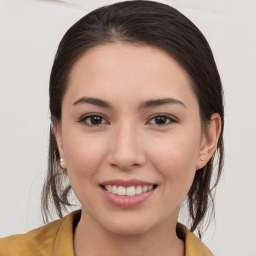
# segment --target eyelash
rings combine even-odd
[[[86,123],[84,124],[90,127],[99,127],[100,125],[108,123],[106,120],[106,118],[101,115],[94,113],[96,114],[90,114],[83,116],[79,119],[79,122],[84,123]],[[92,117],[96,117],[106,121],[106,123],[102,123],[95,125],[97,124],[88,123],[87,120],[94,118]]]
[[[108,122],[105,117],[104,117],[101,115],[94,113],[96,114],[91,114],[83,116],[79,119],[79,122],[84,123],[88,126],[91,127],[98,127],[101,125],[108,124]],[[176,123],[178,121],[174,118],[168,115],[164,114],[158,114],[148,119],[150,120],[146,122],[149,124],[150,124],[158,126],[165,126],[172,123]],[[102,121],[102,120],[106,120],[105,121],[104,123],[96,124],[92,124],[92,118],[95,117],[96,117]],[[168,122],[163,124],[157,124],[156,122],[156,118],[159,118],[159,120],[163,120],[164,119],[165,121],[168,120]],[[152,120],[155,119],[155,122],[153,123],[151,123],[151,119]],[[89,120],[91,119],[90,123],[87,122],[87,120]]]
[[[160,118],[164,118],[165,120],[169,120],[168,123],[162,124],[158,124],[154,123],[153,125],[161,126],[165,126],[172,123],[176,123],[177,121],[176,119],[171,116],[164,114],[158,114],[154,116],[149,119],[150,122],[152,119]]]

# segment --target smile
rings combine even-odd
[[[156,190],[159,184],[156,184],[136,179],[125,180],[115,179],[116,180],[111,180],[103,182],[100,185],[101,190],[105,199],[114,206],[124,208],[130,208],[135,207],[144,203],[148,198],[152,197]]]
[[[127,187],[114,185],[105,185],[104,187],[106,191],[111,192],[109,193],[115,194],[121,196],[130,196],[139,195],[143,193],[145,193],[152,190],[152,189],[156,188],[157,185],[145,185],[131,186]]]

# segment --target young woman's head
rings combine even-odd
[[[62,212],[69,204],[68,195],[72,187],[82,206],[83,211],[94,220],[113,232],[138,233],[177,220],[181,201],[187,196],[188,209],[192,221],[191,230],[195,230],[205,217],[208,209],[213,203],[213,189],[217,184],[222,170],[223,160],[223,105],[222,86],[213,56],[207,41],[195,25],[175,9],[166,5],[149,1],[127,1],[100,8],[83,17],[67,31],[60,44],[53,64],[50,81],[50,108],[53,124],[50,129],[49,170],[43,193],[43,208],[45,213],[49,213],[49,200],[52,200],[59,216],[62,217]],[[212,172],[216,149],[218,156],[216,175]],[[63,159],[62,166],[64,170],[60,170],[59,158]],[[117,193],[127,195],[122,197],[112,196]],[[70,184],[64,180],[68,173]]]

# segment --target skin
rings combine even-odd
[[[141,46],[117,42],[95,47],[86,52],[74,65],[62,104],[62,121],[55,123],[55,133],[60,154],[63,159],[62,167],[67,169],[71,185],[82,206],[82,216],[74,235],[74,250],[76,256],[91,255],[164,255],[179,256],[184,255],[184,244],[176,235],[176,226],[181,202],[187,194],[192,183],[196,171],[204,166],[215,151],[220,131],[220,118],[218,114],[213,114],[212,119],[206,131],[202,131],[198,102],[191,88],[190,80],[187,73],[175,60],[162,50],[149,46]],[[157,184],[157,188],[148,199],[138,206],[126,209],[115,206],[108,202],[103,196],[99,185],[104,181],[115,178],[128,179],[134,178]],[[74,103],[83,97],[93,97],[107,102],[110,106],[105,107],[86,102]],[[175,99],[176,102],[141,107],[147,101],[167,98]],[[87,114],[92,114],[103,117],[96,125],[92,125],[92,120]],[[157,122],[156,116],[164,116],[169,116],[162,118],[162,123]]]

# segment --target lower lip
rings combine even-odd
[[[141,204],[145,201],[154,193],[155,189],[142,193],[138,195],[130,196],[122,196],[109,192],[102,188],[103,193],[105,197],[109,202],[118,207],[125,208],[129,208],[137,206]]]

